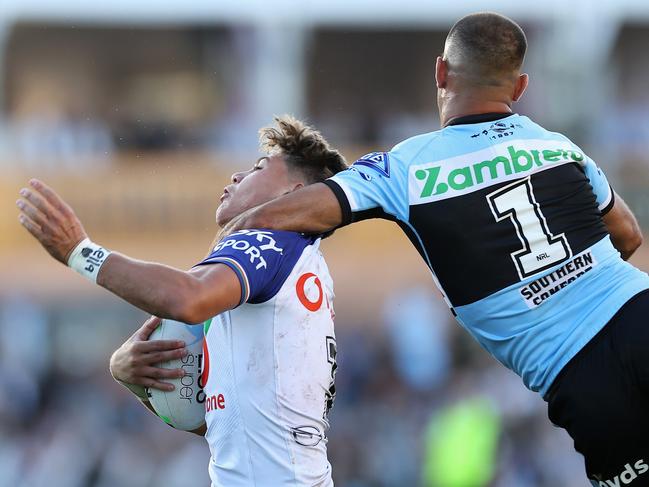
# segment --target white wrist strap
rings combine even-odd
[[[111,252],[92,242],[90,239],[86,238],[77,245],[72,252],[68,260],[68,266],[92,282],[96,283],[99,270]]]

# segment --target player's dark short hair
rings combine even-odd
[[[319,131],[290,115],[282,115],[274,118],[276,126],[271,126],[260,129],[260,146],[263,151],[270,154],[279,153],[283,156],[289,168],[299,170],[304,176],[308,184],[320,182],[347,168],[346,160],[337,150],[333,149]]]
[[[504,78],[521,69],[527,47],[527,39],[522,29],[516,22],[500,14],[489,12],[481,12],[468,15],[457,21],[450,30],[447,39],[447,51],[447,56],[462,66],[450,66],[468,74],[474,81],[485,84],[501,84]]]

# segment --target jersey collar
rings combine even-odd
[[[459,117],[454,118],[449,121],[446,126],[451,126],[465,124],[473,124],[494,121],[502,119],[516,114],[514,113],[501,113],[492,112],[490,113],[486,113],[470,115]]]

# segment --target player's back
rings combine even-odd
[[[613,205],[613,192],[596,164],[563,135],[547,131],[524,116],[491,114],[462,118],[442,130],[405,140],[388,153],[369,154],[355,163],[352,170],[331,178],[349,220],[377,215],[376,208],[381,208],[384,216],[397,220],[428,264],[459,322],[496,358],[521,376],[528,387],[544,393],[563,366],[594,336],[630,297],[649,287],[649,277],[621,260],[610,241],[601,216]]]
[[[331,486],[331,467],[327,459],[326,445],[327,415],[333,402],[336,346],[333,324],[333,287],[326,264],[319,250],[319,240],[288,232],[245,230],[223,240],[202,264],[225,263],[240,274],[244,295],[240,307],[215,317],[205,325],[205,361],[204,386],[206,397],[207,439],[211,449],[210,474],[214,486]]]

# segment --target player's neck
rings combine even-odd
[[[512,113],[511,104],[511,100],[479,99],[473,96],[463,96],[455,95],[446,99],[442,107],[440,107],[440,122],[442,127],[446,127],[452,120],[460,117],[490,113]]]

